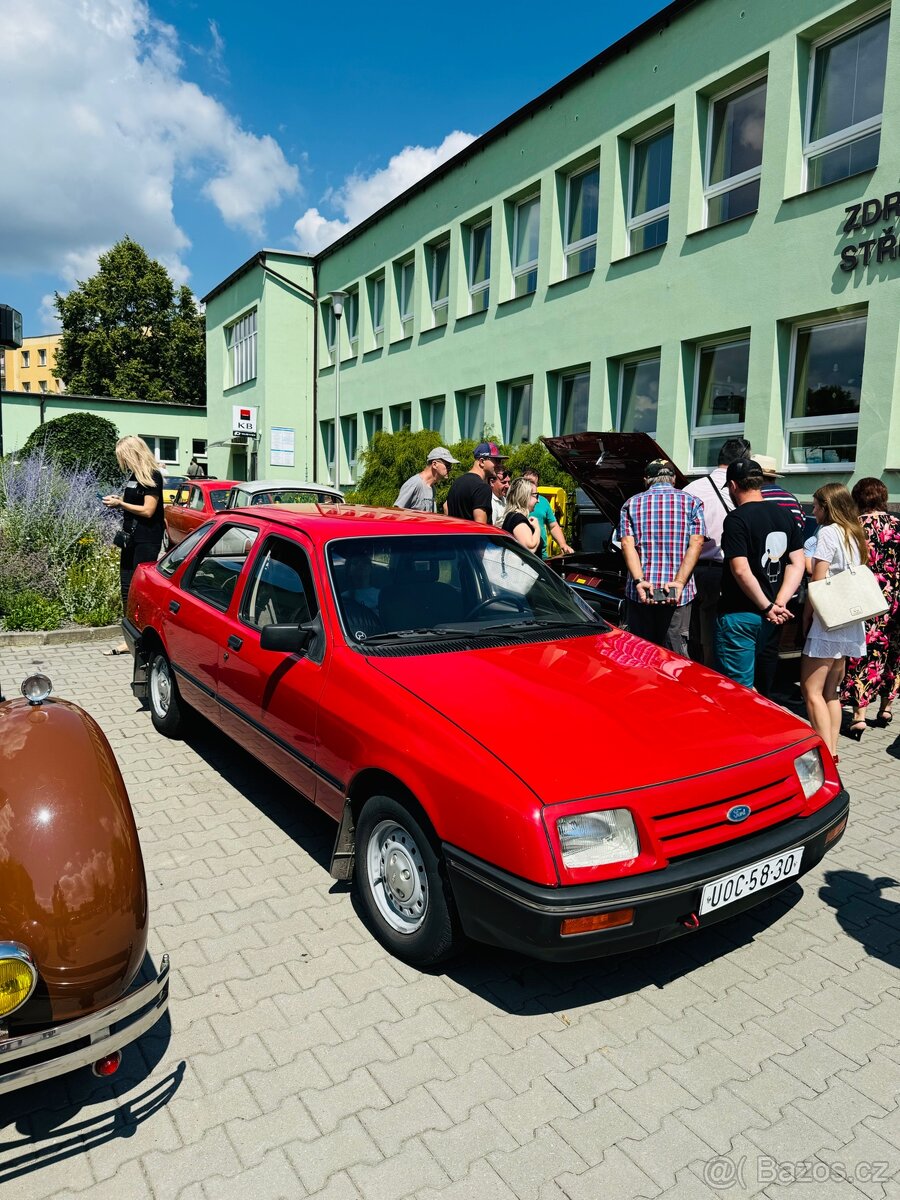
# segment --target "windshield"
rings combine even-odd
[[[328,556],[336,599],[346,632],[354,642],[461,636],[481,637],[496,632],[533,632],[536,627],[563,628],[583,627],[586,633],[608,628],[545,564],[510,539],[495,535],[444,535],[341,539],[328,545]]]
[[[338,502],[338,498],[332,493],[322,492],[311,489],[283,488],[258,493],[253,496],[251,503],[255,505],[310,503],[333,503]]]
[[[223,489],[212,489],[209,494],[211,503],[214,510],[219,511],[223,510],[227,505],[230,489],[227,488]]]

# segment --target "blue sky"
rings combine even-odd
[[[4,0],[0,66],[8,95],[15,95],[16,138],[6,140],[5,166],[0,173],[0,300],[22,310],[26,334],[45,332],[52,327],[52,294],[93,273],[98,253],[129,233],[201,296],[261,246],[316,250],[415,179],[659,10],[662,0],[576,7],[577,19],[542,2],[428,10],[412,3],[319,5],[260,0],[255,4],[218,0],[31,0]]]

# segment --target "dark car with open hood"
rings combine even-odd
[[[49,678],[35,674],[24,681],[19,698],[0,698],[0,1095],[90,1065],[98,1076],[112,1075],[120,1064],[123,1048],[156,1024],[168,1008],[168,956],[149,982],[132,987],[143,967],[150,974],[146,951],[148,930],[147,890],[139,840],[127,792],[113,752],[97,723],[79,706],[53,695]]]

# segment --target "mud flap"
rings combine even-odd
[[[335,841],[329,872],[334,879],[344,881],[352,881],[355,859],[355,820],[349,799],[346,799],[344,806]]]

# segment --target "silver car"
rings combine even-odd
[[[344,504],[342,492],[327,486],[304,481],[282,480],[258,480],[251,482],[243,482],[231,488],[226,506],[229,509],[261,505],[295,503]]]

